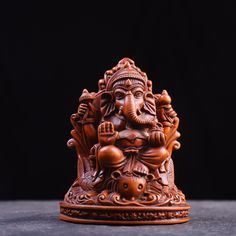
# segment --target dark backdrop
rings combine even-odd
[[[200,4],[199,1],[190,1],[186,4],[181,1],[147,1],[135,2],[123,1],[105,2],[99,1],[87,1],[78,5],[72,5],[67,2],[41,5],[24,4],[20,1],[1,6],[1,69],[0,73],[1,115],[1,148],[0,195],[2,199],[34,198],[62,198],[76,177],[76,154],[65,146],[72,128],[69,119],[70,115],[76,111],[79,97],[83,88],[87,88],[91,91],[97,91],[97,82],[106,70],[115,65],[122,57],[130,57],[145,71],[153,82],[155,93],[167,89],[173,98],[173,105],[181,120],[180,128],[182,148],[173,155],[176,172],[176,183],[189,199],[201,199],[205,198],[224,199],[236,199],[235,182],[235,100],[236,96],[234,84],[235,76],[236,22],[235,9],[231,2],[227,1]]]

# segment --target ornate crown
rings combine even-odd
[[[104,78],[99,80],[99,90],[103,90],[110,91],[112,90],[113,86],[116,82],[125,78],[132,78],[136,80],[138,80],[143,83],[144,87],[148,90],[151,91],[152,87],[152,83],[147,77],[146,73],[141,71],[141,69],[135,65],[134,61],[128,58],[123,58],[123,59],[119,61],[117,65],[110,70],[107,70],[104,75]]]

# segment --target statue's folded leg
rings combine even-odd
[[[169,157],[169,153],[167,149],[164,147],[148,147],[140,152],[138,157],[139,161],[140,161],[146,165],[147,166],[154,171],[161,166],[164,161]]]
[[[140,152],[140,153],[138,157],[139,161],[146,165],[149,169],[152,175],[153,173],[155,178],[155,179],[163,185],[168,185],[167,174],[168,173],[161,173],[160,170],[163,165],[165,161],[169,157],[169,153],[167,149],[164,147],[150,147]]]
[[[102,169],[107,168],[111,168],[113,169],[121,167],[124,163],[126,158],[125,157],[120,149],[113,145],[106,145],[108,146],[104,146],[99,149],[97,159],[98,157],[98,162],[100,166]]]

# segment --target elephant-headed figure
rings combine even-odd
[[[147,78],[146,74],[136,67],[133,61],[127,58],[123,58],[118,65],[105,73],[104,79],[99,81],[99,85],[101,97],[100,101],[101,117],[101,122],[97,129],[98,137],[98,144],[96,147],[96,166],[97,176],[104,175],[104,178],[108,178],[112,172],[119,169],[123,173],[135,173],[135,175],[145,176],[152,172],[157,179],[160,178],[158,169],[169,156],[169,152],[165,147],[166,138],[163,129],[162,124],[158,122],[156,111],[156,98],[152,92],[152,82]]]
[[[71,132],[72,137],[68,142],[68,146],[75,149],[77,153],[77,178],[68,191],[61,205],[61,219],[74,222],[101,223],[107,222],[117,224],[123,223],[134,224],[160,224],[181,223],[188,220],[187,206],[184,194],[176,187],[174,180],[174,165],[171,157],[172,151],[179,148],[180,144],[177,140],[180,135],[177,130],[179,122],[176,112],[172,108],[170,95],[165,90],[160,94],[152,94],[152,82],[148,79],[146,74],[139,69],[131,59],[125,57],[113,68],[105,72],[104,77],[98,81],[99,91],[91,92],[85,89],[79,99],[79,105],[77,113],[71,115],[71,121],[74,128]]]

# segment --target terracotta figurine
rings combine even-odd
[[[121,224],[167,224],[180,223],[188,221],[188,212],[189,206],[186,202],[184,194],[177,188],[174,182],[174,169],[172,157],[172,151],[180,148],[180,144],[177,140],[180,135],[178,131],[179,120],[171,104],[171,99],[166,90],[159,94],[152,94],[152,81],[148,79],[146,74],[140,70],[130,58],[123,58],[115,67],[105,72],[104,77],[98,81],[99,92],[89,92],[85,88],[79,99],[78,111],[71,116],[71,122],[74,128],[71,132],[72,138],[68,142],[68,146],[75,149],[77,154],[77,178],[65,196],[64,201],[60,203],[60,219],[80,223]]]

